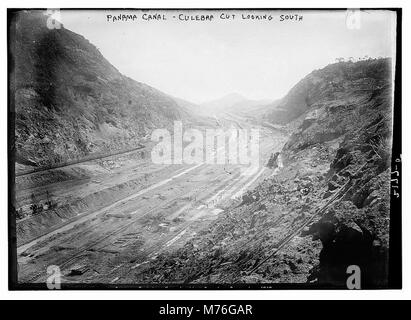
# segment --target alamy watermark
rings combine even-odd
[[[152,162],[158,164],[235,164],[248,165],[258,167],[260,163],[260,155],[259,142],[260,134],[259,129],[241,129],[231,128],[226,130],[220,129],[206,129],[203,131],[191,128],[183,131],[183,125],[181,121],[175,121],[172,135],[168,129],[157,129],[152,132],[151,140],[158,143],[152,148],[151,155]]]
[[[56,290],[61,289],[61,271],[59,267],[55,265],[49,265],[47,269],[47,274],[48,276],[46,280],[47,288],[51,290],[58,289]]]
[[[46,13],[44,14],[48,16],[48,18],[46,24],[48,29],[52,30],[53,29],[61,29],[61,14],[60,9],[47,9]]]
[[[351,290],[356,289],[358,290],[361,289],[361,270],[359,266],[357,265],[351,265],[347,267],[346,272],[349,276],[347,277],[346,284],[347,288]]]

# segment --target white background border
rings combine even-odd
[[[403,224],[403,290],[344,291],[312,290],[243,290],[231,291],[227,290],[215,291],[186,290],[162,291],[157,290],[149,291],[55,291],[8,291],[8,259],[7,194],[7,51],[7,8],[96,8],[100,7],[115,8],[207,8],[329,8],[390,8],[399,7],[403,8],[403,35],[402,40],[403,52],[402,56],[403,84],[402,123],[407,124],[411,119],[406,107],[410,99],[409,91],[406,90],[410,74],[410,66],[406,58],[411,56],[409,38],[411,11],[410,1],[308,1],[221,1],[212,0],[204,1],[132,1],[116,0],[81,1],[77,0],[65,1],[50,1],[40,0],[36,1],[2,0],[0,4],[0,12],[2,25],[1,30],[0,88],[2,109],[0,119],[1,166],[0,171],[1,190],[0,195],[1,210],[0,217],[0,299],[162,299],[272,299],[276,300],[291,299],[411,299],[411,250],[410,246],[411,230],[411,220],[408,214],[410,203],[406,198],[410,193],[410,174],[409,157],[411,144],[407,144],[407,138],[411,137],[410,126],[403,126],[403,157],[402,190],[403,206],[402,210]]]

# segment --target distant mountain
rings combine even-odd
[[[178,97],[170,96],[177,104],[187,112],[190,113],[197,113],[198,109],[199,109],[199,105]]]
[[[230,107],[229,106],[228,111],[235,113],[243,114],[249,116],[257,117],[262,115],[266,113],[267,112],[272,110],[272,104],[276,103],[276,101],[272,101],[267,99],[263,100],[252,100],[246,99],[234,104]]]
[[[59,29],[48,29],[46,23],[47,17],[39,10],[17,12],[11,22],[10,44],[11,52],[11,92],[14,97],[16,158],[18,162],[26,164],[48,165],[81,158],[91,153],[108,153],[137,146],[155,128],[171,126],[174,120],[192,120],[192,116],[187,108],[175,99],[146,84],[138,82],[123,75],[107,61],[95,46],[82,36],[68,30],[63,27]]]
[[[226,95],[221,98],[203,103],[202,102],[201,107],[205,108],[214,112],[227,112],[225,111],[241,113],[250,111],[264,105],[268,104],[271,100],[253,100],[246,98],[241,95],[237,93],[233,93]]]
[[[247,99],[241,95],[236,93],[231,93],[229,94],[224,96],[218,99],[213,100],[200,104],[201,106],[206,108],[210,110],[220,111],[231,107],[235,104],[236,104]]]

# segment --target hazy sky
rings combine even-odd
[[[158,13],[166,15],[167,21],[144,21],[140,19],[143,11],[62,11],[61,18],[66,28],[82,35],[99,48],[103,55],[122,73],[136,80],[153,86],[167,93],[196,103],[214,99],[233,92],[239,93],[250,99],[277,99],[286,94],[289,89],[308,73],[335,61],[336,57],[392,56],[395,27],[395,14],[387,11],[361,12],[360,29],[348,29],[346,22],[346,12],[310,11],[294,12],[234,11],[156,11],[146,12],[150,14]],[[178,16],[181,12],[185,15],[206,14],[214,14],[214,21],[179,21]],[[107,22],[107,15],[134,14],[139,18],[134,21]],[[273,16],[271,21],[242,20],[241,14],[266,14]],[[304,16],[302,21],[280,21],[280,14],[298,13]],[[222,20],[218,17],[223,12],[236,15],[234,19]]]

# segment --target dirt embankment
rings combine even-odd
[[[65,222],[69,222],[72,218],[92,212],[105,207],[110,204],[130,195],[137,190],[143,187],[142,180],[141,178],[138,178],[101,190],[97,192],[91,193],[84,197],[75,200],[53,209],[45,211],[40,214],[16,222],[17,245],[21,245],[27,242],[53,230],[53,227],[61,227]]]
[[[22,212],[22,217],[16,220],[16,227],[17,245],[21,245],[71,221],[77,217],[103,208],[136,192],[149,184],[151,179],[160,179],[163,171],[155,166],[148,168],[143,154],[138,150],[130,153],[113,156],[109,158],[94,160],[62,168],[49,170],[17,177],[16,182],[16,203],[18,212]],[[33,203],[42,210],[33,211]],[[51,205],[46,205],[49,200]]]

